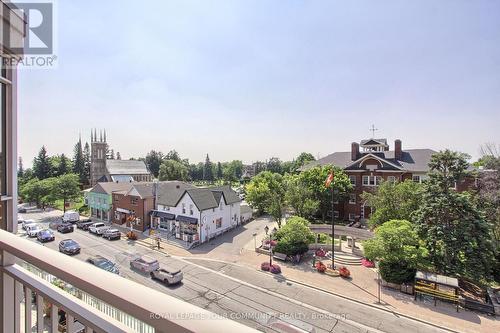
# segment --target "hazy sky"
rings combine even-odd
[[[84,140],[89,140],[91,127],[106,128],[110,146],[124,158],[142,156],[151,149],[167,152],[173,148],[193,162],[201,161],[208,152],[212,160],[242,159],[245,163],[277,156],[286,161],[304,151],[323,156],[332,152],[349,150],[351,142],[370,137],[369,127],[373,123],[379,130],[375,136],[385,137],[392,143],[395,138],[402,138],[404,148],[449,148],[466,152],[477,158],[479,145],[485,142],[500,142],[500,1],[439,0],[417,1],[202,1],[58,1],[58,68],[54,70],[21,70],[19,78],[19,152],[28,166],[43,143],[51,154],[71,153],[80,131]]]

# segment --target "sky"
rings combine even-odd
[[[246,163],[273,157],[290,160],[304,150],[318,156],[350,150],[350,143],[371,137],[370,127],[373,123],[377,129],[375,136],[386,138],[392,144],[398,137],[406,148],[454,149],[479,157],[479,146],[486,142],[500,143],[500,0],[360,1],[262,1],[190,1],[78,1],[58,0],[57,4],[56,31],[58,65],[56,69],[19,69],[18,100],[19,137],[18,152],[28,166],[43,144],[51,154],[65,153],[70,156],[80,133],[83,141],[90,141],[91,128],[106,129],[109,146],[126,158],[143,156],[152,149],[167,152],[173,148],[192,162],[203,161],[207,153],[213,161],[242,160]]]

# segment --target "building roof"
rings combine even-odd
[[[105,182],[101,182],[103,183],[98,183],[89,191],[95,193],[110,194],[115,191],[128,191],[132,185],[133,184],[127,183],[123,183]]]
[[[141,199],[150,198],[154,196],[154,183],[152,182],[139,182],[137,183],[130,183],[131,187],[127,193],[127,195],[138,195]]]
[[[159,182],[158,188],[157,203],[163,205],[172,207],[176,205],[187,189],[192,189],[197,187],[190,184],[184,182],[178,181],[167,181],[165,182]]]
[[[387,145],[387,139],[383,138],[381,139],[377,139],[371,138],[373,139],[369,139],[361,140],[360,144],[361,146],[366,145],[380,144],[381,145]]]
[[[106,166],[107,170],[110,175],[138,175],[142,174],[149,175],[150,173],[145,164],[144,161],[136,160],[126,160],[106,159]]]
[[[358,160],[369,154],[375,155],[381,159],[386,161],[403,169],[406,171],[417,172],[429,172],[429,164],[432,155],[437,152],[430,149],[409,149],[407,150],[403,150],[401,159],[395,159],[394,151],[372,152],[360,152],[358,156]],[[336,152],[315,161],[310,162],[300,169],[303,171],[317,166],[332,165],[342,168],[346,168],[354,162],[351,158],[351,152]]]
[[[223,194],[225,201],[226,205],[232,204],[238,202],[242,201],[241,200],[236,192],[228,185],[223,185],[225,186],[211,187],[207,189],[209,189],[215,193],[218,192]],[[220,200],[220,196],[217,201],[218,203]]]
[[[209,209],[218,207],[219,203],[216,199],[212,191],[211,191],[206,188],[197,188],[193,189],[189,189],[185,192],[190,196],[197,208],[201,211]]]
[[[117,183],[117,182],[124,183],[129,183],[134,181],[133,177],[130,175],[121,174],[119,175],[111,175],[111,181]]]

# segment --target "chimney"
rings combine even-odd
[[[400,139],[396,139],[394,145],[394,155],[395,159],[400,160],[402,157],[402,141]]]
[[[359,144],[355,142],[354,141],[351,145],[351,160],[354,161],[358,159],[359,153]]]

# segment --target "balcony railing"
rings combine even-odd
[[[251,328],[219,316],[178,299],[82,262],[33,242],[21,238],[13,234],[0,230],[0,316],[1,332],[10,333],[31,332],[30,328],[35,326],[37,332],[125,332],[224,332],[256,332]],[[70,293],[54,283],[55,279],[71,286],[74,292]],[[99,311],[104,309],[106,313]]]

